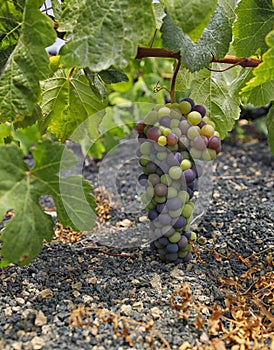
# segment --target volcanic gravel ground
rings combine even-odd
[[[0,270],[0,349],[129,349],[153,349],[166,348],[177,349],[187,341],[191,346],[208,342],[207,322],[197,330],[193,324],[197,316],[197,310],[191,307],[188,317],[180,317],[179,312],[170,306],[171,294],[189,284],[192,297],[205,305],[211,306],[216,303],[224,308],[224,294],[219,278],[223,277],[235,281],[250,268],[243,263],[243,258],[253,255],[249,260],[261,269],[255,275],[261,276],[274,270],[266,258],[274,244],[273,223],[273,158],[265,141],[253,140],[249,143],[233,144],[226,141],[220,154],[214,164],[214,190],[208,210],[196,227],[198,239],[196,246],[199,252],[189,264],[176,266],[163,263],[150,249],[147,240],[148,221],[139,198],[140,189],[136,184],[137,171],[135,162],[129,158],[115,175],[115,157],[112,170],[110,161],[108,175],[104,173],[102,183],[107,185],[114,176],[118,192],[113,199],[113,207],[110,211],[111,218],[105,223],[97,223],[95,232],[84,234],[78,242],[63,244],[59,242],[45,244],[41,253],[30,266],[21,268],[13,266]],[[95,187],[99,184],[97,174],[101,163],[87,160],[83,174]],[[250,279],[240,281],[244,288],[250,287]],[[118,157],[127,160],[126,149]],[[209,313],[205,310],[203,316],[207,319]],[[103,316],[101,308],[106,310]]]

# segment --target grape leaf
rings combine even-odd
[[[91,116],[92,128],[93,134],[89,136],[94,138],[98,137],[98,126],[101,120],[103,113],[95,113],[106,107],[106,100],[99,99],[90,88],[89,81],[81,70],[75,73],[70,78],[66,75],[64,70],[60,69],[50,78],[42,83],[42,102],[41,107],[43,112],[44,118],[40,125],[43,132],[47,127],[51,132],[55,134],[58,139],[63,141],[70,138],[72,134],[84,120]]]
[[[217,0],[210,0],[206,1],[202,0],[189,0],[184,2],[183,4],[181,0],[164,0],[163,3],[167,10],[174,24],[180,27],[184,33],[189,34],[192,39],[195,40],[199,38],[203,30],[209,22],[211,15],[212,15],[217,4]],[[199,25],[199,31],[194,31]],[[192,33],[193,36],[191,36],[191,31]]]
[[[247,102],[258,105],[264,105],[268,103],[274,99],[274,30],[268,34],[266,38],[266,42],[270,48],[270,49],[263,54],[262,59],[263,62],[253,70],[254,77],[248,82],[241,92],[243,97],[247,98]]]
[[[251,72],[240,67],[234,67],[234,68],[222,73],[210,71],[205,69],[192,73],[185,68],[181,68],[178,75],[176,85],[176,90],[181,91],[193,98],[196,104],[201,104],[205,106],[207,110],[207,115],[215,122],[217,131],[220,133],[220,137],[223,139],[232,128],[234,124],[235,120],[239,118],[240,111],[239,104],[240,103],[238,93],[246,81],[250,79]],[[218,70],[222,68],[220,64],[213,64],[213,67]]]
[[[7,0],[0,3],[0,19],[1,17],[0,26],[0,71],[6,63],[10,55],[14,49],[16,45],[20,32],[22,19],[23,15],[24,5],[25,0],[19,0],[13,1]]]
[[[274,155],[274,106],[273,104],[269,111],[267,115],[266,121],[268,130],[268,142],[271,150]]]
[[[233,44],[236,54],[239,56],[247,57],[256,53],[257,50],[260,50],[260,53],[264,53],[268,48],[264,40],[267,33],[273,30],[274,16],[274,9],[270,0],[241,0],[239,3],[235,11],[237,16],[237,20],[234,26],[233,32],[234,40]]]
[[[33,151],[33,155],[35,163],[34,167],[30,169],[23,161],[23,154],[17,145],[13,144],[0,146],[0,215],[3,217],[7,210],[14,209],[16,214],[6,225],[1,234],[2,246],[1,254],[3,258],[1,266],[6,265],[12,262],[22,265],[28,264],[41,250],[43,240],[51,241],[54,224],[50,216],[43,211],[39,204],[40,195],[52,195],[57,209],[57,217],[64,226],[70,226],[75,229],[91,229],[93,225],[95,202],[90,194],[91,186],[78,175],[61,178],[57,175],[61,163],[63,169],[71,168],[75,163],[75,158],[72,153],[65,150],[64,145],[53,143],[49,140],[42,140]]]
[[[138,45],[147,44],[152,37],[155,26],[151,0],[126,0],[84,1],[75,0],[69,2],[63,16],[61,27],[65,22],[70,22],[64,25],[67,29],[67,38],[68,42],[60,49],[61,59],[61,63],[68,67],[73,67],[75,66],[83,68],[88,67],[93,71],[99,71],[107,69],[112,65],[123,68],[128,64],[128,61],[136,56]],[[72,20],[72,11],[74,17]]]
[[[120,82],[125,81],[125,82],[129,81],[128,77],[127,76],[123,71],[119,70],[112,66],[109,69],[98,72],[102,80],[107,84],[117,83]]]
[[[40,89],[39,80],[46,78],[49,71],[49,62],[45,47],[50,45],[54,41],[56,36],[52,22],[47,16],[42,14],[39,8],[43,1],[36,1],[26,0],[23,17],[22,29],[20,37],[16,46],[5,65],[2,72],[0,82],[0,117],[1,121],[19,121],[24,119],[24,116],[31,115],[35,103],[39,99]]]
[[[193,72],[208,66],[211,60],[211,56],[213,53],[215,57],[222,57],[227,53],[231,39],[231,25],[232,17],[228,16],[228,12],[221,6],[217,5],[214,13],[211,17],[209,23],[203,32],[199,40],[195,43],[191,41],[188,35],[184,34],[181,29],[173,24],[169,15],[164,18],[163,25],[161,29],[163,42],[163,45],[167,48],[176,52],[180,51],[183,64],[185,64],[188,69]]]
[[[162,25],[163,21],[163,19],[166,15],[165,10],[164,12],[164,7],[161,3],[157,2],[153,2],[153,11],[155,19],[156,27],[156,29],[160,29]]]

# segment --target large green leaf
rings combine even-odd
[[[102,0],[98,1],[80,0],[67,1],[67,7],[60,27],[65,26],[67,33],[68,42],[62,48],[60,52],[61,56],[61,63],[69,67],[77,66],[83,68],[88,67],[93,71],[100,71],[108,68],[112,65],[119,67],[124,67],[128,64],[129,60],[136,56],[138,45],[147,45],[153,34],[155,26],[151,0]]]
[[[0,121],[18,121],[23,120],[25,116],[31,115],[35,104],[38,100],[40,92],[39,80],[46,78],[49,72],[49,60],[45,48],[54,42],[56,36],[54,31],[52,22],[47,16],[42,14],[39,8],[43,1],[26,0],[23,16],[23,20],[21,32],[17,45],[9,57],[3,69],[0,79]]]
[[[89,136],[94,138],[98,137],[98,126],[102,118],[102,113],[96,113],[106,107],[106,100],[102,101],[99,97],[95,95],[94,91],[90,88],[89,81],[81,70],[75,73],[70,77],[66,75],[65,71],[60,69],[54,75],[54,76],[43,82],[42,101],[41,107],[42,109],[44,118],[41,124],[42,130],[48,129],[57,136],[57,138],[63,141],[71,137],[72,133],[76,130],[83,121],[92,116],[91,118],[93,134]]]
[[[211,15],[212,15],[217,4],[217,0],[210,0],[206,1],[202,0],[188,0],[183,2],[183,4],[181,0],[163,0],[162,2],[165,6],[174,24],[180,27],[184,33],[189,34],[192,39],[197,40],[208,23]],[[199,27],[198,31],[194,30]]]
[[[65,151],[64,146],[60,144],[53,144],[47,139],[37,145],[33,152],[35,166],[31,169],[24,163],[22,154],[19,148],[14,144],[0,146],[0,214],[2,218],[8,209],[15,209],[15,216],[6,224],[1,236],[3,243],[1,253],[3,259],[1,265],[6,265],[12,262],[22,265],[28,264],[41,250],[43,239],[49,241],[52,236],[54,224],[50,216],[43,211],[39,204],[40,195],[52,195],[57,209],[57,218],[66,226],[70,226],[76,229],[91,229],[95,218],[95,201],[90,194],[91,186],[79,176],[70,176],[62,179],[57,175],[61,164],[63,169],[72,167],[75,163],[75,158],[72,153]],[[71,190],[68,192],[68,185]]]
[[[195,103],[204,105],[207,109],[207,114],[216,124],[216,128],[220,134],[221,138],[224,138],[234,125],[235,120],[239,118],[240,111],[239,104],[240,103],[238,94],[245,82],[250,79],[251,72],[249,70],[238,67],[234,67],[228,71],[220,73],[221,72],[215,72],[204,69],[198,72],[191,73],[186,68],[182,68],[179,72],[176,85],[176,90],[187,94],[194,99]],[[219,64],[214,64],[213,67],[217,70],[224,68]]]
[[[273,29],[274,17],[274,9],[271,1],[267,0],[241,0],[236,10],[237,19],[233,31],[234,41],[233,45],[236,53],[239,56],[247,57],[256,53],[257,50],[260,50],[260,53],[264,53],[268,48],[264,40],[266,35]]]
[[[7,0],[1,2],[0,7],[0,72],[3,67],[8,59],[9,56],[15,47],[19,36],[22,22],[24,6],[25,0],[19,0],[13,1]]]
[[[266,42],[270,48],[270,49],[263,54],[262,58],[263,62],[257,67],[253,70],[254,76],[247,84],[242,90],[242,96],[246,98],[248,103],[249,102],[256,105],[264,105],[274,100],[274,30],[268,34],[266,38]]]
[[[211,60],[212,53],[216,57],[222,57],[227,53],[231,39],[231,25],[232,17],[228,10],[219,5],[218,5],[215,10],[214,14],[210,17],[210,22],[204,30],[199,40],[195,44],[189,37],[189,36],[183,33],[180,27],[174,25],[169,15],[167,15],[164,19],[163,25],[161,29],[162,33],[163,45],[167,48],[176,52],[180,51],[181,53],[182,61],[190,71],[194,72],[208,66]]]
[[[268,135],[268,141],[272,152],[274,155],[274,105],[272,105],[272,106],[268,113],[266,123],[267,121]]]

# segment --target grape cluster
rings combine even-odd
[[[172,262],[176,264],[189,261],[192,257],[191,251],[196,240],[196,234],[190,231],[190,224],[193,219],[194,203],[194,193],[197,188],[198,180],[202,173],[202,167],[195,164],[195,159],[208,161],[214,159],[221,149],[221,141],[214,124],[206,115],[206,110],[204,106],[195,104],[191,98],[183,98],[177,103],[155,106],[144,119],[136,124],[136,129],[138,133],[139,147],[136,153],[143,171],[139,178],[139,183],[146,188],[141,198],[147,212],[150,223],[150,229],[149,236],[152,248],[157,250],[161,259],[167,262]]]

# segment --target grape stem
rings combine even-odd
[[[179,56],[176,67],[173,74],[171,84],[171,89],[170,93],[171,103],[175,103],[176,99],[175,101],[175,94],[176,78],[178,73],[181,65],[181,56]]]
[[[138,47],[137,55],[136,55],[135,59],[140,59],[148,57],[169,58],[173,58],[179,60],[181,57],[180,52],[175,52],[168,50],[164,48],[156,48],[148,47],[150,48],[142,47]],[[235,65],[239,65],[243,67],[255,67],[259,65],[262,61],[261,59],[253,58],[239,58],[235,56],[230,55],[226,55],[223,59],[218,59],[213,55],[211,55],[211,62],[219,63],[223,63]]]

